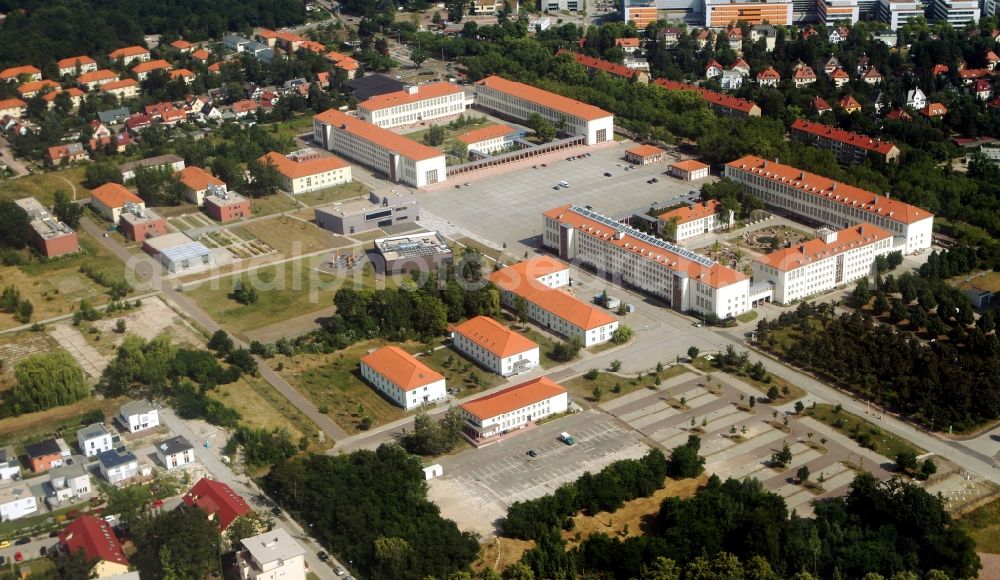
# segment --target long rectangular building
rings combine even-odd
[[[631,286],[654,296],[680,311],[693,311],[703,314],[713,314],[721,319],[738,315],[752,308],[755,302],[769,298],[768,293],[751,292],[750,279],[742,273],[721,265],[706,257],[651,236],[631,227],[581,207],[564,205],[543,213],[543,245],[557,252],[563,260],[576,260],[581,264],[618,278],[623,285]]]
[[[314,140],[325,148],[384,174],[392,181],[420,187],[444,181],[446,177],[446,163],[444,154],[440,151],[341,112],[334,108],[314,116]]]
[[[761,117],[761,108],[753,102],[685,83],[663,79],[657,79],[652,82],[668,90],[694,91],[699,93],[713,111],[719,114],[731,116],[748,116]]]
[[[465,92],[460,86],[446,82],[436,82],[431,84],[409,86],[403,90],[375,96],[358,104],[357,108],[359,118],[380,127],[389,128],[423,122],[461,114],[465,109]]]
[[[798,118],[791,127],[789,132],[791,136],[819,147],[831,150],[836,156],[839,163],[844,164],[860,163],[869,155],[877,157],[885,162],[897,161],[900,154],[898,147],[891,143],[820,123],[813,122]]]
[[[585,144],[590,145],[613,140],[614,118],[613,114],[594,106],[522,83],[508,80],[498,76],[491,76],[477,82],[475,90],[476,105],[504,116],[523,122],[536,113],[557,127],[565,123],[565,131],[573,135],[582,135],[586,137]]]
[[[785,304],[841,286],[871,274],[877,257],[893,251],[893,235],[884,229],[868,224],[862,224],[838,231],[825,228],[817,230],[815,239],[759,257],[752,263],[754,283],[767,282],[773,286],[773,301]]]
[[[773,25],[793,25],[793,0],[767,0],[763,1],[741,0],[704,0],[705,26],[711,28],[722,28],[740,21],[745,22],[751,25],[766,23]]]
[[[768,205],[820,224],[824,224],[838,229],[868,222],[894,234],[894,248],[911,253],[929,248],[932,241],[933,214],[921,208],[818,175],[802,171],[793,167],[753,156],[747,156],[728,163],[725,168],[725,176],[743,185],[746,192],[759,198]]]
[[[496,392],[462,404],[460,408],[465,422],[463,433],[477,446],[487,439],[522,428],[528,424],[554,414],[565,412],[568,408],[568,394],[565,389],[550,379],[544,376]]]

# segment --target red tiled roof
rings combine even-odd
[[[850,75],[845,71],[841,68],[837,68],[830,75],[832,79],[849,79]]]
[[[93,64],[97,62],[92,58],[83,54],[82,56],[70,57],[57,61],[57,68],[61,69],[75,67],[79,64],[81,66]]]
[[[763,79],[775,79],[780,80],[780,75],[774,68],[769,66],[765,69],[759,72],[757,76],[758,80]]]
[[[168,69],[172,68],[171,64],[165,60],[161,59],[142,62],[135,65],[132,69],[134,73],[144,73],[162,69]]]
[[[897,108],[890,112],[886,115],[886,119],[895,120],[909,120],[912,118],[908,112],[901,108]]]
[[[324,173],[346,167],[350,164],[335,156],[329,156],[303,161],[295,161],[277,152],[272,151],[258,158],[257,162],[262,164],[270,162],[278,172],[290,179],[294,179]]]
[[[206,478],[201,478],[181,499],[189,506],[197,506],[210,515],[214,516],[220,531],[224,531],[236,518],[249,512],[250,508],[242,497],[237,494],[231,487],[224,483]]]
[[[662,221],[669,221],[676,218],[676,223],[681,224],[687,223],[717,214],[721,204],[717,201],[713,199],[705,202],[679,208],[669,211],[659,215],[658,219]]]
[[[549,256],[538,256],[503,268],[494,272],[490,276],[490,281],[501,289],[521,295],[538,290],[543,290],[551,288],[538,280],[539,278],[568,269],[568,264]]]
[[[813,99],[812,104],[816,111],[828,111],[833,109],[825,100],[818,96]]]
[[[133,56],[137,56],[149,53],[149,50],[144,47],[138,46],[131,46],[118,49],[109,53],[109,59],[114,60],[121,58]]]
[[[839,104],[840,107],[846,110],[853,109],[861,109],[862,107],[860,103],[851,95],[846,95],[840,99]]]
[[[820,123],[813,122],[798,118],[791,127],[791,131],[797,131],[830,139],[884,155],[891,153],[893,149],[898,149],[894,144]]]
[[[615,322],[615,318],[603,310],[583,301],[568,293],[539,282],[538,278],[563,270],[569,267],[564,263],[546,255],[506,267],[491,274],[490,279],[499,288],[513,293],[575,326],[584,330],[592,330]]]
[[[404,391],[409,391],[445,379],[441,374],[433,370],[410,354],[396,346],[385,346],[370,353],[362,358],[360,361]]]
[[[36,92],[48,89],[58,90],[62,87],[58,83],[47,79],[36,81],[31,81],[21,84],[17,89],[19,93],[23,95],[30,92]]]
[[[734,97],[707,89],[665,79],[656,79],[653,83],[668,90],[673,90],[696,91],[709,103],[724,108],[742,112],[749,115],[758,106],[751,101]]]
[[[457,136],[456,139],[468,145],[477,143],[505,136],[516,132],[515,128],[505,125],[494,125],[468,131]]]
[[[93,71],[81,74],[77,77],[76,82],[82,84],[111,79],[118,79],[118,74],[113,71],[106,69],[100,69],[102,70]]]
[[[997,55],[994,51],[990,50],[989,49],[986,55],[985,54],[985,59],[990,62],[1000,62],[1000,56]]]
[[[462,408],[467,412],[483,421],[548,399],[567,392],[565,389],[547,377],[543,376],[496,392],[463,404]]]
[[[38,68],[31,65],[24,65],[22,66],[11,67],[0,71],[0,80],[11,80],[23,75],[37,75],[42,73]]]
[[[2,110],[19,107],[23,108],[26,107],[26,102],[20,99],[16,98],[10,98],[8,99],[0,100],[0,110]]]
[[[614,41],[616,46],[620,46],[624,48],[639,48],[640,44],[640,39],[636,38],[618,38]]]
[[[371,111],[375,111],[441,97],[463,93],[462,87],[452,83],[444,82],[437,82],[418,86],[416,92],[411,93],[405,90],[401,90],[372,97],[358,104],[358,109],[365,109]]]
[[[123,207],[127,202],[141,204],[145,202],[123,186],[117,183],[110,182],[91,190],[91,197],[99,201],[105,206],[113,209]]]
[[[866,71],[863,76],[865,78],[873,78],[880,79],[884,77],[877,69],[873,67]]]
[[[709,168],[710,166],[708,165],[693,159],[688,159],[671,163],[669,167],[679,169],[683,171],[691,172]]]
[[[614,75],[630,79],[638,74],[638,72],[623,65],[578,53],[572,52],[566,49],[560,49],[556,55],[568,54],[578,63],[589,69],[598,70]]]
[[[506,327],[487,316],[477,316],[467,321],[454,327],[454,332],[461,334],[487,351],[499,357],[504,358],[533,349],[538,348],[537,344],[520,334]]]
[[[888,231],[870,224],[860,224],[837,232],[837,239],[829,244],[818,238],[756,258],[756,261],[782,271],[789,271],[806,266],[816,261],[829,258],[853,249],[893,237]]]
[[[948,113],[948,109],[944,105],[940,103],[930,103],[923,108],[919,110],[920,113],[928,117],[942,116]]]
[[[253,100],[246,99],[238,101],[232,104],[232,109],[234,113],[238,113],[255,111],[258,107],[258,103]]]
[[[176,49],[181,50],[185,50],[191,48],[193,45],[189,42],[183,39],[179,39],[170,43],[170,46]]]
[[[964,69],[959,71],[959,75],[962,80],[974,80],[987,77],[991,75],[992,71],[985,69]]]
[[[193,191],[201,191],[205,190],[210,186],[218,186],[222,187],[226,185],[223,181],[215,177],[200,167],[194,166],[188,166],[177,173],[180,182]]]
[[[483,86],[524,99],[530,102],[542,105],[568,115],[589,121],[610,117],[612,114],[597,107],[526,84],[513,81],[494,75],[478,81],[477,85]]]
[[[422,144],[410,139],[343,113],[335,109],[331,109],[312,117],[316,120],[360,137],[416,161],[431,159],[444,155],[441,151]]]
[[[70,523],[59,535],[60,542],[70,554],[83,550],[88,561],[106,561],[128,566],[128,562],[121,545],[109,523],[94,516],[88,515],[81,515]]]
[[[949,66],[944,64],[935,64],[931,70],[931,75],[941,75],[948,74],[950,70]]]
[[[637,157],[644,158],[665,153],[663,149],[647,144],[641,144],[634,147],[627,149],[626,153],[633,155]]]
[[[202,48],[195,51],[191,54],[192,58],[199,60],[204,61],[208,59],[210,55],[209,51],[203,48]]]
[[[132,86],[139,86],[140,83],[134,79],[129,78],[121,80],[110,82],[105,84],[101,86],[100,90],[103,92],[107,92],[118,89],[126,88]]]
[[[804,65],[796,69],[793,74],[793,79],[815,79],[816,76],[813,70],[808,66]]]
[[[770,161],[754,156],[746,156],[726,164],[730,167],[747,172],[771,181],[780,182],[805,193],[835,201],[843,205],[854,207],[867,212],[903,223],[910,224],[933,216],[933,214],[921,208],[818,175],[802,171],[794,167]]]
[[[178,69],[170,71],[170,78],[173,80],[179,78],[183,78],[194,77],[195,75],[193,72],[185,68]]]

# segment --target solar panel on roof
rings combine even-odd
[[[652,236],[602,215],[578,206],[571,206],[571,211],[627,234],[644,242],[709,268],[716,263],[711,259],[681,247]]]

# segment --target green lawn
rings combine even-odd
[[[259,198],[251,198],[251,211],[252,217],[259,217],[272,214],[293,210],[298,207],[296,203],[283,193],[276,193],[271,195]]]
[[[445,377],[447,387],[460,389],[459,396],[464,396],[478,389],[488,389],[503,383],[503,378],[479,366],[450,346],[450,340],[446,340],[449,346],[438,348],[428,355],[423,353],[433,346],[416,344],[403,345],[403,348],[409,352],[416,354],[421,361],[440,373]],[[477,377],[478,383],[473,382],[473,376]]]
[[[311,207],[342,200],[354,198],[363,195],[369,190],[369,186],[359,181],[354,180],[348,183],[320,190],[304,193],[295,196],[297,200],[306,205]]]
[[[977,551],[994,554],[1000,554],[1000,498],[989,503],[963,516],[957,520],[956,525],[970,535],[975,542]]]
[[[777,387],[780,396],[773,402],[777,404],[783,404],[805,396],[805,391],[799,387],[769,371],[770,382],[758,381],[743,373],[728,373],[719,368],[716,364],[716,357],[711,361],[701,356],[693,362],[693,366],[706,373],[719,372],[732,375],[747,384],[753,387],[766,396],[771,387]]]
[[[750,322],[758,318],[758,313],[754,310],[750,310],[746,312],[735,317],[740,322],[745,323]]]
[[[35,174],[20,178],[0,181],[0,200],[14,200],[31,196],[36,197],[41,204],[51,206],[54,201],[54,193],[60,189],[72,197],[73,187],[65,181],[69,180],[76,188],[77,200],[89,196],[89,190],[83,187],[85,166],[74,166],[61,170]]]
[[[827,404],[818,404],[813,408],[807,408],[805,414],[835,429],[839,432],[854,439],[864,446],[890,459],[894,460],[897,454],[904,451],[910,451],[917,455],[921,455],[924,451],[910,442],[885,431],[863,418],[843,410],[837,411],[834,406]]]
[[[497,124],[484,119],[483,122],[469,125],[456,129],[449,128],[446,124],[442,125],[445,129],[444,134],[444,142],[435,148],[447,152],[452,150],[455,144],[455,137],[468,131],[492,126]],[[403,136],[423,144],[427,144],[424,139],[431,127],[414,132],[405,134]]]
[[[313,126],[312,115],[308,115],[297,116],[285,121],[262,125],[263,128],[277,135],[282,142],[289,143],[296,137],[303,133],[311,132]],[[285,151],[281,151],[281,153],[289,153],[292,149]]]
[[[636,378],[623,377],[609,372],[601,371],[595,379],[589,379],[584,376],[580,376],[565,382],[561,383],[571,394],[575,400],[584,399],[594,402],[593,394],[595,387],[600,387],[602,394],[600,401],[607,401],[643,388],[656,388],[656,378],[647,372]],[[684,365],[674,365],[663,370],[659,375],[661,382],[674,377],[691,372]],[[618,393],[613,391],[616,385],[620,388]]]

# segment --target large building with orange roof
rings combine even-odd
[[[773,288],[773,301],[783,304],[818,294],[873,274],[875,259],[894,250],[892,233],[871,224],[860,224],[838,231],[827,228],[819,228],[814,239],[757,258],[752,265],[754,283],[768,282]]]
[[[452,332],[453,344],[456,349],[493,373],[506,377],[531,370],[539,365],[540,349],[536,343],[487,316],[477,316],[453,328]]]
[[[222,193],[227,191],[227,184],[207,171],[199,167],[193,166],[187,166],[178,172],[177,176],[184,189],[184,198],[191,203],[198,205],[199,207],[203,206],[205,197],[212,194]]]
[[[292,154],[288,156],[272,151],[258,158],[257,163],[272,165],[282,178],[282,190],[295,195],[334,186],[352,181],[351,165],[335,156],[320,157],[311,155],[307,152],[319,153],[314,150],[303,150],[301,155]]]
[[[134,205],[138,208],[145,209],[145,202],[122,185],[113,182],[109,182],[92,190],[90,204],[92,209],[114,224],[118,224],[121,214],[127,205]]]
[[[883,162],[898,161],[900,150],[893,143],[837,128],[831,126],[802,119],[797,119],[792,125],[789,132],[791,136],[819,147],[831,150],[837,157],[839,163],[844,164],[861,163],[869,155],[877,157]]]
[[[676,208],[659,215],[657,219],[659,232],[671,241],[679,242],[689,238],[733,226],[733,217],[732,212],[724,210],[721,204],[714,199],[703,202]]]
[[[527,425],[551,415],[565,412],[568,408],[568,394],[565,389],[550,379],[543,376],[487,395],[461,405],[461,410],[465,423],[463,431],[473,444],[479,445],[483,440],[522,428]]]
[[[436,82],[423,85],[408,86],[403,90],[375,96],[358,104],[357,109],[359,118],[380,127],[389,128],[426,122],[441,118],[456,116],[465,111],[465,94],[463,88],[450,82]]]
[[[909,253],[928,249],[932,241],[933,214],[921,208],[818,175],[802,171],[794,167],[752,156],[747,156],[728,163],[725,168],[725,176],[741,184],[746,192],[759,198],[770,206],[811,222],[839,229],[862,223],[869,223],[891,232],[894,237],[894,248]]]
[[[541,327],[569,338],[578,338],[585,348],[609,341],[618,326],[618,320],[606,311],[579,299],[562,289],[570,285],[569,267],[566,263],[549,256],[540,256],[503,268],[491,274],[490,279],[500,290],[502,306],[516,311],[519,299],[526,303],[528,317]]]
[[[475,94],[476,106],[496,113],[501,116],[524,122],[536,113],[558,128],[562,127],[566,133],[585,137],[585,144],[590,145],[613,140],[614,118],[613,114],[591,105],[526,84],[508,80],[499,76],[491,76],[476,82]]]
[[[334,109],[330,109],[313,117],[314,140],[326,149],[353,160],[383,175],[392,181],[416,187],[422,187],[447,180],[446,158],[442,152]]]
[[[447,397],[445,378],[409,353],[396,346],[385,346],[372,351],[360,360],[360,373],[365,380],[393,402],[408,411],[425,404],[437,402]]]
[[[751,309],[754,304],[770,297],[768,288],[751,287],[749,277],[706,257],[644,233],[629,226],[578,206],[564,205],[543,213],[543,245],[556,252],[561,259],[578,262],[615,277],[620,284],[636,288],[654,296],[680,311],[694,311],[705,315],[712,314],[722,319],[738,315]]]

